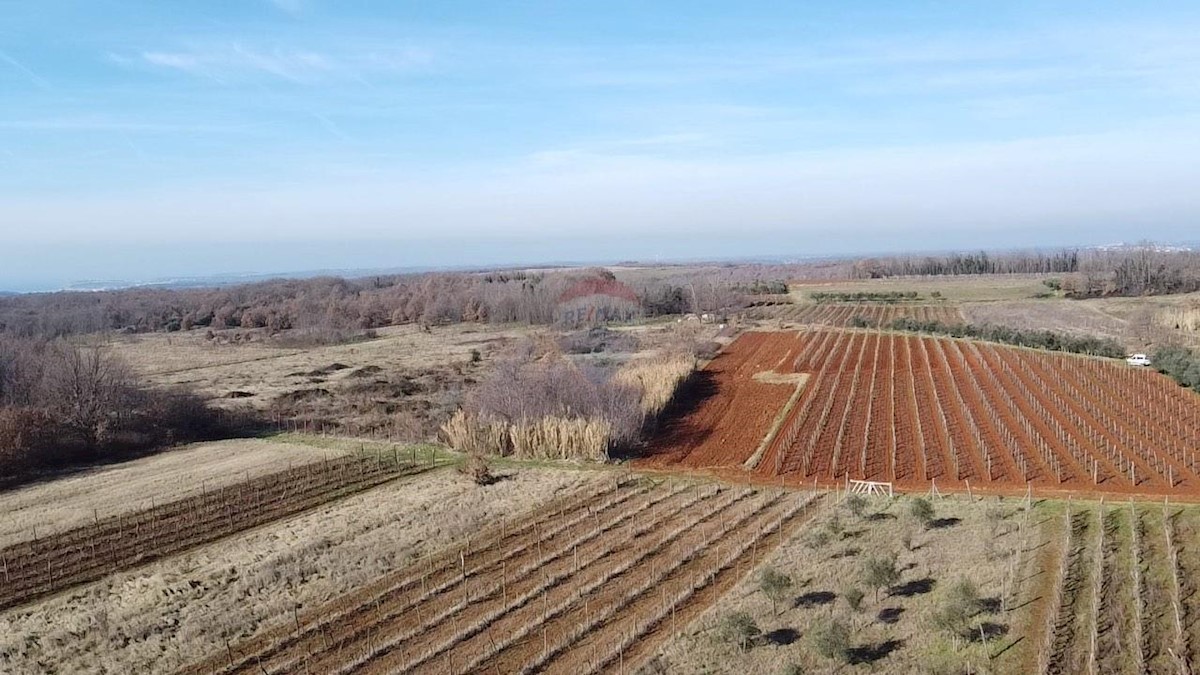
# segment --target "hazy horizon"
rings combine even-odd
[[[0,290],[44,290],[84,279],[132,280],[313,270],[778,256],[1096,245],[1121,241],[1194,239],[1200,217],[1200,45],[1200,8],[1182,1],[1133,6],[1070,2],[1044,6],[875,2],[779,7],[769,3],[716,4],[615,2],[593,7],[471,2],[429,5],[263,0],[228,6],[168,6],[151,2],[6,4],[0,10]]]

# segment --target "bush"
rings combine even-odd
[[[762,633],[761,629],[750,615],[744,612],[736,612],[727,616],[721,621],[718,632],[719,637],[726,642],[735,644],[744,651],[749,649],[758,639]]]
[[[1125,354],[1123,346],[1114,340],[1061,334],[1050,331],[1020,330],[1001,326],[962,324],[946,324],[936,321],[923,321],[909,317],[901,317],[889,324],[893,330],[946,335],[954,337],[966,337],[1019,346],[1113,358],[1122,358]]]
[[[496,480],[485,457],[479,454],[472,453],[464,463],[459,466],[458,471],[462,474],[469,477],[476,485],[483,486],[491,485]]]
[[[934,508],[927,498],[918,497],[911,502],[909,509],[909,515],[923,526],[927,528],[934,519],[936,515]]]
[[[849,660],[850,650],[850,634],[848,628],[838,620],[832,620],[818,625],[810,632],[810,639],[813,649],[824,658],[845,662]]]
[[[939,607],[932,616],[934,626],[956,637],[961,637],[969,630],[971,619],[981,611],[982,605],[977,588],[974,583],[966,579],[961,579],[951,586],[946,592]]]
[[[1182,386],[1188,387],[1200,393],[1200,358],[1187,348],[1176,346],[1169,346],[1157,350],[1152,357],[1153,366],[1160,372],[1172,378]]]
[[[842,596],[851,610],[855,612],[860,611],[863,598],[865,597],[865,593],[860,588],[852,586],[843,591]]]
[[[848,510],[857,517],[862,518],[868,506],[868,500],[863,496],[856,493],[845,498],[844,503]]]
[[[869,587],[874,589],[876,602],[878,602],[879,589],[891,586],[897,582],[900,576],[895,557],[871,557],[865,562],[862,572],[863,581]]]
[[[760,574],[759,583],[760,590],[771,600],[773,613],[778,615],[777,606],[778,601],[785,600],[793,585],[791,577],[771,567],[765,567]]]

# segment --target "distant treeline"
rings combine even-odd
[[[1048,331],[1022,330],[992,325],[946,324],[935,321],[922,321],[906,317],[895,319],[890,325],[890,329],[960,337],[967,337],[1019,346],[1113,358],[1125,357],[1125,350],[1120,344],[1110,339],[1069,335]]]
[[[761,282],[763,276],[796,278],[807,273],[802,266],[742,266],[623,271],[621,278],[604,268],[545,272],[437,273],[370,277],[361,279],[323,278],[272,281],[208,289],[167,289],[137,288],[99,292],[64,292],[0,297],[0,334],[49,337],[116,331],[135,333],[237,328],[264,329],[270,333],[289,331],[289,339],[340,343],[377,327],[414,323],[433,325],[463,322],[518,323],[537,325],[625,320],[634,316],[655,316],[697,312],[723,312],[745,307],[748,294],[767,288],[786,291],[786,284],[776,281]]]
[[[144,451],[170,444],[218,437],[253,424],[230,413],[218,414],[202,398],[184,390],[152,390],[138,382],[124,363],[100,347],[75,345],[65,341],[0,336],[0,486],[22,481],[38,470],[71,466]]]
[[[1066,250],[1054,253],[1016,253],[990,254],[986,252],[940,256],[907,256],[865,259],[854,264],[853,275],[858,278],[881,278],[898,276],[974,275],[985,274],[1063,274],[1062,290],[1071,297],[1130,296],[1192,292],[1200,290],[1200,251],[1161,250],[1151,245],[1109,250]]]
[[[990,254],[983,251],[976,253],[952,254],[944,256],[901,256],[885,258],[872,258],[861,260],[854,266],[854,276],[858,278],[881,278],[897,276],[927,276],[995,274],[1070,273],[1078,271],[1081,257],[1078,251],[1070,250],[1050,254],[1038,253],[1024,253]]]

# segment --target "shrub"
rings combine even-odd
[[[982,604],[979,597],[978,590],[974,583],[966,579],[961,579],[947,589],[938,608],[932,616],[932,621],[935,627],[946,632],[954,637],[960,637],[969,629],[971,619],[981,611]]]
[[[827,530],[821,529],[810,531],[806,539],[809,546],[815,549],[819,549],[824,547],[830,542],[831,536]]]
[[[864,496],[857,494],[847,496],[843,503],[856,517],[862,518],[868,505],[868,501]]]
[[[762,631],[752,617],[747,612],[736,612],[727,616],[721,621],[718,632],[720,638],[726,642],[735,644],[744,651],[749,649],[758,639],[761,635]]]
[[[824,658],[837,660],[845,662],[849,660],[850,650],[850,634],[848,629],[841,621],[831,620],[817,625],[810,633],[810,639],[813,649]]]
[[[934,508],[928,499],[920,497],[913,500],[909,508],[909,515],[923,526],[926,527],[933,521],[936,515]]]
[[[897,582],[900,576],[895,557],[873,557],[865,562],[862,572],[863,582],[874,590],[876,603],[878,601],[880,588],[889,587]]]
[[[476,485],[485,486],[490,485],[496,481],[495,477],[491,472],[489,464],[484,456],[480,454],[472,453],[464,463],[459,466],[458,471],[462,474],[469,477]]]
[[[843,591],[842,596],[851,610],[855,612],[860,611],[862,601],[865,595],[861,589],[855,586],[852,586]]]
[[[1069,335],[1048,331],[1020,330],[1002,326],[962,324],[947,325],[937,321],[923,321],[909,317],[900,317],[889,325],[894,330],[947,335],[954,337],[967,337],[1020,346],[1114,358],[1125,356],[1124,346],[1111,339]]]
[[[1154,367],[1160,372],[1172,378],[1182,386],[1191,388],[1200,393],[1200,358],[1187,348],[1176,346],[1170,346],[1159,349],[1153,354],[1152,361]]]
[[[791,577],[771,567],[766,567],[760,572],[759,584],[760,590],[771,600],[773,613],[778,615],[777,603],[785,599],[794,584]]]

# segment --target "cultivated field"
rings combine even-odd
[[[992,498],[970,500],[957,496],[932,500],[933,518],[927,526],[910,516],[911,498],[870,498],[859,516],[843,504],[827,509],[798,535],[787,541],[680,635],[662,648],[643,673],[744,673],[833,672],[938,673],[1028,673],[1037,655],[1032,648],[1043,611],[1042,569],[1056,566],[1056,558],[1045,554],[1058,539],[1053,507],[1045,502],[1026,513],[1024,500]],[[959,625],[943,625],[937,617],[953,587],[964,581],[974,584],[980,600],[973,614]],[[835,621],[849,629],[844,653],[823,655],[817,638],[823,625]],[[735,614],[746,613],[762,633],[743,647],[723,632]],[[866,572],[869,560],[893,560],[899,576],[880,586],[878,600]],[[791,580],[776,598],[769,597],[761,579],[768,568]]]
[[[716,599],[810,517],[815,497],[799,493],[702,484],[613,478],[576,495],[542,506],[534,517],[492,526],[458,546],[388,575],[326,605],[301,613],[292,623],[216,652],[188,672],[425,672],[436,673],[529,671],[574,673],[633,668]]]
[[[758,320],[776,320],[789,323],[835,327],[848,327],[856,324],[885,328],[898,318],[910,318],[922,321],[936,321],[946,324],[959,324],[964,322],[963,316],[955,306],[918,304],[829,303],[825,304],[785,304],[754,307],[746,311],[747,318]]]
[[[691,410],[665,427],[642,466],[749,469],[762,480],[781,478],[793,484],[835,484],[848,478],[889,481],[910,489],[926,489],[934,481],[939,487],[1013,491],[1027,488],[1143,494],[1200,494],[1200,399],[1159,374],[1114,362],[969,341],[862,331],[823,330],[744,334],[709,366],[680,404]],[[753,375],[767,370],[779,373],[812,373],[801,394],[771,437],[772,420],[792,394],[786,385],[765,385]]]
[[[0,565],[5,583],[0,589],[0,608],[13,606],[150,561],[193,548],[250,528],[304,511],[340,496],[364,490],[404,475],[435,467],[398,456],[371,456],[350,454],[324,461],[312,462],[164,502],[151,503],[150,507],[101,519],[96,515],[91,523],[0,548]]]
[[[1094,672],[1099,673],[1186,673],[1200,658],[1200,635],[1196,621],[1200,614],[1200,597],[1196,593],[1196,575],[1200,568],[1200,511],[1193,507],[1123,503],[1056,503],[1049,506],[1054,511],[1056,564],[1047,566],[1047,609],[1042,620],[1031,627],[1037,672],[1054,673]]]
[[[102,466],[62,476],[53,476],[42,482],[0,493],[0,543],[1,547],[93,523],[96,518],[105,519],[184,497],[189,494],[215,489],[301,464],[337,457],[344,452],[335,448],[323,449],[306,444],[253,438],[195,444],[132,461]]]
[[[0,671],[7,673],[77,672],[81,673],[169,672],[262,630],[291,623],[297,610],[303,617],[315,607],[383,578],[420,557],[435,553],[499,520],[514,518],[559,495],[571,493],[598,480],[605,472],[521,468],[501,471],[502,480],[484,488],[446,468],[395,481],[258,528],[127,571],[110,574],[99,581],[0,614]]]

